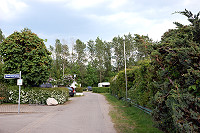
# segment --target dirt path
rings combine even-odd
[[[68,104],[64,105],[56,106],[53,110],[49,109],[49,112],[37,112],[33,113],[34,112],[32,108],[32,113],[24,113],[19,114],[19,115],[15,113],[11,114],[0,114],[0,133],[15,133],[13,132],[20,133],[114,133],[116,132],[114,128],[109,115],[108,114],[109,110],[109,106],[103,95],[87,92],[85,92],[83,97],[77,97],[71,98],[71,100]]]

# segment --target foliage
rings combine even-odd
[[[41,39],[34,33],[32,33],[29,29],[25,29],[20,32],[15,32],[5,39],[0,45],[0,54],[2,57],[4,62],[3,69],[3,74],[7,74],[9,73],[13,74],[15,73],[19,73],[19,71],[22,71],[22,75],[23,83],[25,86],[38,85],[44,82],[46,82],[49,77],[49,73],[51,62],[50,52],[48,52],[44,43],[42,39]],[[12,83],[16,84],[14,80],[8,80],[6,81]]]
[[[74,48],[77,54],[77,63],[80,64],[84,64],[86,60],[86,52],[85,54],[86,48],[86,44],[84,44],[81,40],[77,39],[76,41],[76,45],[74,45]]]
[[[63,79],[62,77],[64,86],[70,86],[73,82],[74,80],[71,75],[64,75]]]
[[[147,107],[152,108],[152,104],[153,98],[157,91],[156,87],[154,85],[153,81],[156,77],[153,67],[151,64],[151,61],[146,59],[147,60],[143,60],[139,61],[137,65],[138,65],[137,69],[134,71],[135,79],[133,82],[133,85],[128,92],[128,94],[129,98],[135,102],[137,104],[144,106],[149,106]]]
[[[147,58],[145,59],[147,60],[139,61],[132,68],[132,74],[131,79],[134,83],[127,83],[132,86],[129,90],[129,97],[139,104],[141,105],[148,106],[154,108],[153,115],[158,127],[162,130],[166,132],[200,132],[200,103],[199,105],[200,100],[199,96],[200,96],[200,49],[200,18],[199,20],[200,11],[197,15],[193,15],[190,11],[184,10],[186,11],[178,12],[188,17],[188,19],[191,24],[185,26],[177,22],[175,22],[177,29],[170,30],[163,35],[161,41],[156,43],[152,43],[147,37],[143,36],[135,35],[135,42],[133,43],[139,53],[135,53],[139,60]],[[111,83],[111,93],[119,98],[125,97],[125,89],[124,73],[119,72],[116,76],[112,78]]]
[[[61,79],[61,77],[63,77],[65,73],[68,66],[69,61],[68,58],[70,54],[69,55],[69,50],[68,45],[63,42],[63,45],[58,38],[57,40],[56,38],[55,45],[56,46],[50,46],[50,50],[53,54],[52,55],[53,58],[52,67],[51,71],[50,76],[55,79]]]
[[[78,68],[79,73],[78,74],[76,73],[73,74],[77,74],[76,80],[77,78],[81,84],[85,85],[86,82],[84,76],[85,78],[86,73],[86,69],[85,64],[87,60],[86,57],[86,44],[81,41],[82,40],[77,39],[76,42],[76,44],[74,46],[75,53],[77,58],[76,59],[76,63],[79,67]]]
[[[109,93],[110,91],[110,87],[93,87],[92,90],[94,93]]]
[[[68,99],[69,94],[67,89],[65,88],[34,88],[23,88],[22,86],[21,92],[20,103],[25,104],[25,103],[34,104],[46,104],[46,101],[49,97],[54,98],[58,101],[59,104],[61,104],[65,103]],[[8,88],[9,98],[8,102],[11,103],[18,103],[18,97],[19,95],[18,86],[11,86],[9,87]]]
[[[102,82],[103,78],[104,66],[104,59],[105,49],[104,51],[105,44],[98,36],[97,39],[95,41],[95,49],[96,59],[95,60],[97,64],[98,62],[98,65],[96,65],[97,71],[98,69],[99,77],[99,82]]]
[[[0,104],[8,101],[9,95],[6,89],[6,86],[2,83],[0,83]]]
[[[2,30],[0,28],[0,43],[2,43],[4,41],[5,37],[3,34]]]
[[[116,96],[120,99],[124,97],[125,97],[126,93],[125,77],[125,73],[124,71],[120,71],[116,76],[112,78],[110,82],[111,84],[110,83],[110,88],[111,94]],[[136,66],[131,69],[127,69],[127,82],[128,80],[127,86],[127,90],[128,90],[133,86],[133,82],[135,79],[135,72],[138,67],[139,66]]]
[[[81,87],[76,87],[75,91],[76,89],[76,92],[83,92],[83,88]]]
[[[0,28],[0,44],[5,40],[5,36],[3,34],[2,30]],[[3,63],[2,62],[2,58],[0,54],[0,63]],[[1,75],[1,70],[0,73]],[[0,79],[1,81],[1,77]],[[0,64],[0,65],[1,65],[2,64]]]
[[[123,37],[121,37],[117,36],[119,37],[114,37],[112,41],[112,43],[114,51],[114,58],[116,61],[115,67],[116,66],[117,68],[118,73],[119,71],[124,69],[124,51],[123,53],[124,49]]]
[[[200,132],[200,106],[199,102],[200,100],[198,97],[200,94],[200,63],[200,48],[199,39],[200,30],[198,25],[200,24],[199,15],[193,15],[187,10],[178,13],[184,14],[192,24],[184,26],[182,24],[176,23],[177,29],[170,30],[164,34],[161,41],[158,45],[154,46],[154,51],[151,53],[153,64],[157,70],[157,75],[158,77],[157,82],[157,86],[159,90],[155,96],[155,102],[154,100],[155,109],[153,115],[158,124],[159,128],[167,132]]]
[[[94,66],[93,68],[91,64],[88,64],[86,70],[87,68],[87,72],[85,73],[87,73],[85,77],[85,79],[87,82],[85,86],[97,86],[99,80],[98,77],[98,73],[96,68]]]
[[[4,64],[0,61],[0,83],[3,83],[4,81],[4,76],[2,72],[2,69]]]
[[[94,65],[95,55],[95,42],[93,40],[89,40],[87,43],[87,48],[89,55],[88,59],[90,60],[90,64],[93,66]]]

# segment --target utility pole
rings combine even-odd
[[[126,88],[126,101],[127,99],[127,80],[126,67],[126,58],[125,45],[125,39],[123,39],[124,45],[124,56],[125,68],[125,76]]]
[[[63,63],[63,78],[64,76],[64,61]]]

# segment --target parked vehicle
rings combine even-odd
[[[108,82],[101,82],[103,83],[98,83],[98,87],[109,87],[110,85],[110,83]]]
[[[75,89],[72,87],[67,87],[69,91],[69,96],[73,97],[76,93]]]
[[[92,91],[92,88],[93,87],[89,86],[87,87],[88,91]]]
[[[67,87],[69,91],[69,96],[73,97],[74,95],[73,89],[71,87]]]
[[[76,91],[74,87],[70,87],[73,89],[74,94],[76,94]]]

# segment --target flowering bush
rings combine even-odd
[[[74,80],[71,75],[64,75],[63,80],[64,87],[65,86],[70,86],[73,82]]]
[[[49,89],[45,88],[34,88],[30,89],[21,89],[20,102],[20,103],[25,104],[25,103],[34,104],[46,104],[46,101],[49,97],[54,98],[58,101],[59,104],[61,104],[65,103],[68,99],[69,94],[67,89],[63,88],[53,88]],[[14,103],[18,103],[18,100],[19,92],[17,87],[12,87],[8,89],[9,95],[9,101],[7,102]]]

